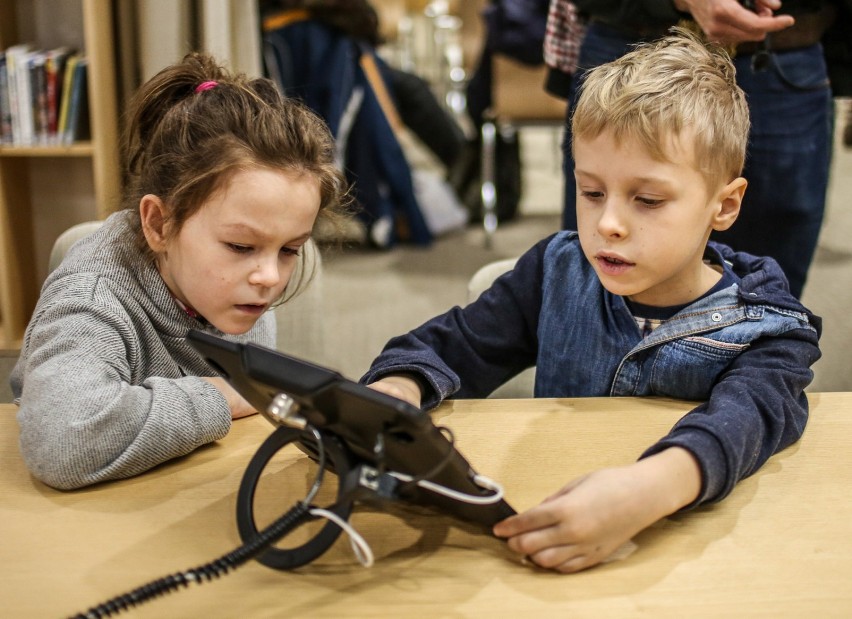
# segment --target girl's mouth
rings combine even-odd
[[[259,315],[263,313],[266,309],[266,304],[237,304],[235,307],[239,310],[246,313],[253,315]]]

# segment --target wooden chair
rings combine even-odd
[[[531,126],[563,126],[566,118],[566,102],[547,93],[544,88],[547,70],[545,66],[531,67],[503,56],[494,54],[492,68],[492,105],[486,112],[481,131],[481,152],[483,220],[486,249],[493,245],[492,238],[498,227],[497,209],[497,175],[501,172],[497,168],[496,153],[498,132],[510,132]]]

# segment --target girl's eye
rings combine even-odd
[[[602,199],[604,195],[603,192],[599,191],[585,190],[581,190],[581,197],[585,198],[589,200],[598,200]]]
[[[237,253],[247,253],[253,249],[249,246],[232,243],[226,243],[227,247],[231,250]]]
[[[300,247],[285,247],[287,246],[281,248],[280,252],[284,255],[289,256],[299,256]]]

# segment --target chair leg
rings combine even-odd
[[[498,223],[497,212],[496,171],[496,134],[497,128],[494,119],[486,118],[482,124],[481,135],[482,139],[481,162],[481,195],[483,210],[483,224],[485,235],[485,249],[491,249],[493,242],[493,235],[496,231]]]

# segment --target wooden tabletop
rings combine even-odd
[[[621,558],[578,574],[562,575],[528,567],[488,532],[424,510],[356,508],[351,521],[373,549],[377,562],[369,570],[357,564],[345,535],[318,561],[292,572],[276,571],[252,561],[218,580],[185,588],[123,614],[129,617],[394,617],[661,617],[852,617],[852,393],[810,394],[811,418],[802,441],[771,459],[758,474],[744,481],[719,505],[668,518],[639,534]],[[272,427],[260,416],[237,421],[228,438],[138,477],[73,492],[58,492],[32,479],[19,456],[14,406],[0,404],[0,615],[17,618],[70,616],[155,579],[207,563],[240,545],[235,516],[236,494],[247,463]],[[532,506],[573,477],[600,467],[630,463],[691,407],[688,403],[657,399],[601,398],[595,399],[457,401],[445,404],[433,417],[454,431],[458,448],[479,472],[504,484],[507,500],[520,511]],[[308,460],[293,449],[272,461],[259,489],[257,508],[261,526],[302,498],[313,479]]]

